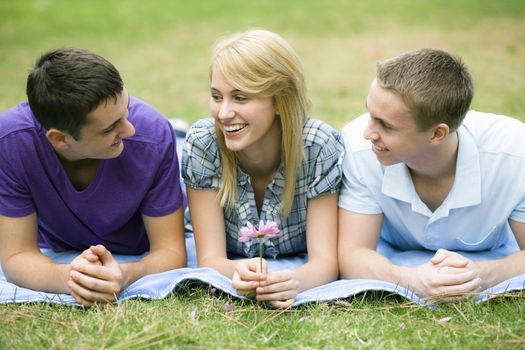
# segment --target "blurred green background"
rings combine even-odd
[[[38,56],[52,47],[77,46],[97,52],[115,64],[120,71],[130,93],[149,102],[169,117],[178,117],[191,123],[208,115],[208,83],[207,70],[211,46],[221,36],[254,27],[265,28],[279,33],[293,45],[304,63],[308,85],[314,105],[313,115],[330,123],[338,128],[365,111],[364,102],[369,85],[375,74],[375,62],[414,48],[425,47],[441,48],[462,57],[472,71],[476,89],[473,109],[506,114],[525,121],[525,0],[443,0],[399,1],[377,0],[360,1],[328,0],[266,0],[252,1],[230,0],[133,0],[121,1],[99,0],[85,1],[51,0],[0,0],[0,111],[25,100],[25,80],[28,71]]]

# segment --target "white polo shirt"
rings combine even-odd
[[[369,118],[368,114],[363,115],[348,124],[343,130],[346,152],[343,164],[343,184],[339,199],[339,207],[353,212],[367,214],[385,214],[381,238],[398,250],[426,249],[435,250],[441,248],[457,251],[480,251],[506,247],[516,249],[517,245],[508,222],[508,218],[520,222],[525,222],[525,124],[509,117],[470,111],[458,130],[459,144],[455,181],[451,191],[439,208],[432,213],[416,192],[407,167],[402,163],[389,166],[382,166],[371,149],[371,142],[362,137]]]

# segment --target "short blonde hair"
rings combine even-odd
[[[281,123],[282,133],[281,147],[282,151],[285,176],[285,182],[282,200],[281,214],[285,217],[290,213],[295,195],[295,184],[303,157],[303,150],[302,131],[306,117],[309,112],[310,104],[305,83],[302,65],[297,55],[291,46],[280,36],[270,31],[259,29],[252,29],[218,41],[214,48],[209,69],[210,79],[214,70],[218,71],[230,85],[241,91],[251,94],[272,98]],[[237,199],[237,159],[235,153],[226,147],[223,134],[216,125],[216,133],[222,161],[221,166],[221,176],[219,188],[219,198],[222,206],[235,207]]]
[[[377,79],[380,86],[394,92],[399,95],[410,110],[413,117],[420,130],[426,130],[440,123],[446,123],[451,131],[455,131],[463,120],[470,106],[474,92],[471,76],[466,66],[460,58],[455,57],[444,51],[430,48],[424,48],[407,52],[395,57],[379,62],[377,66]]]

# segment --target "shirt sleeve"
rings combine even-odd
[[[310,124],[306,129],[306,135],[305,145],[307,149],[307,158],[309,173],[309,180],[307,194],[308,199],[314,198],[320,195],[337,193],[340,188],[342,173],[341,165],[344,153],[344,149],[341,137],[339,133],[324,123],[316,122],[319,124]],[[315,136],[311,137],[312,133]]]
[[[521,223],[525,223],[525,193],[523,197],[521,200],[512,212],[510,216],[510,219]]]
[[[165,141],[159,144],[159,152],[162,156],[159,163],[157,172],[154,183],[148,192],[141,205],[141,213],[148,216],[152,216],[156,217],[168,215],[175,211],[183,205],[183,196],[180,185],[179,164],[176,149],[176,136],[169,122],[166,119],[165,137]]]
[[[344,141],[345,153],[342,167],[343,173],[342,185],[339,197],[339,207],[354,212],[364,214],[379,214],[383,212],[366,183],[362,174],[360,173],[355,154],[352,151],[349,136],[344,130],[342,136]]]
[[[198,189],[216,189],[219,187],[220,171],[220,156],[216,139],[213,120],[209,119],[205,119],[198,122],[193,125],[188,132],[183,153],[182,166],[182,175],[187,186]]]
[[[18,173],[17,168],[23,167],[21,160],[16,158],[20,155],[20,149],[17,153],[17,141],[13,136],[4,137],[0,142],[0,214],[10,217],[22,217],[33,213],[35,209],[31,194],[26,185],[23,178]],[[21,144],[18,144],[19,149]]]

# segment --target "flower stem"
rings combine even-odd
[[[259,245],[260,261],[260,271],[262,274],[262,264],[263,248],[263,238],[259,238]]]

